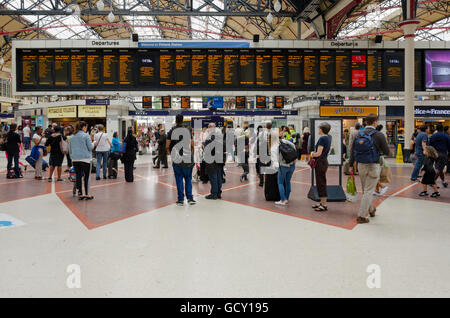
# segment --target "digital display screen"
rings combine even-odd
[[[202,104],[203,108],[223,108],[223,96],[215,96],[211,97],[202,97]]]
[[[142,99],[142,107],[143,109],[147,109],[152,108],[152,96],[143,96]]]
[[[450,87],[450,50],[425,50],[425,88],[444,89],[442,88],[449,89]]]
[[[162,108],[165,109],[171,108],[171,96],[163,96],[161,99],[162,104]]]
[[[274,108],[279,109],[285,108],[284,107],[284,96],[275,96],[274,99]]]
[[[263,96],[256,96],[256,108],[260,109],[265,108],[266,108],[267,104],[267,98],[269,97]]]
[[[280,49],[149,49],[135,48],[75,49],[15,49],[16,60],[16,88],[18,92],[39,91],[45,92],[84,91],[146,91],[195,90],[200,91],[241,90],[256,91],[260,90],[279,91],[300,90],[310,91],[345,90],[402,91],[404,87],[404,54],[403,50],[383,49]],[[416,49],[415,53],[414,76],[416,90],[431,89],[450,90],[449,70],[450,50]]]
[[[181,99],[181,108],[184,109],[189,109],[190,107],[190,97],[188,96],[182,96]]]
[[[70,56],[69,54],[64,52],[65,51],[56,50],[55,53],[54,60],[55,82],[54,81],[55,86],[68,86],[69,84],[69,74]]]
[[[236,99],[236,108],[239,109],[245,109],[246,107],[246,97],[244,96],[237,96]]]

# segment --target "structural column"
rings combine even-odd
[[[404,58],[404,89],[404,99],[405,103],[404,108],[405,125],[404,132],[405,148],[409,150],[409,141],[414,132],[414,86],[415,82],[414,79],[415,74],[414,67],[415,64],[414,59],[414,41],[416,28],[420,21],[416,20],[408,20],[400,23],[399,26],[403,29],[405,41]]]

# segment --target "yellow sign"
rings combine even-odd
[[[78,109],[78,117],[80,118],[93,117],[99,118],[106,117],[106,106],[102,105],[100,106],[79,106]]]
[[[404,163],[403,159],[402,148],[401,144],[399,142],[398,146],[396,158],[396,163]]]
[[[76,118],[77,116],[77,107],[75,106],[65,106],[63,107],[50,107],[48,108],[47,117],[50,118]]]
[[[320,116],[323,117],[364,117],[371,113],[378,115],[378,106],[320,106]]]

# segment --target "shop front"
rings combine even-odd
[[[369,114],[373,113],[379,115],[379,106],[320,106],[320,117],[333,117],[342,118],[344,132],[346,129],[350,131],[350,128],[355,126],[356,122],[362,123],[364,118]]]
[[[88,127],[92,127],[99,124],[106,126],[106,115],[107,111],[105,105],[100,105],[92,106],[84,105],[82,106],[71,106],[49,107],[47,110],[47,117],[50,123],[55,123],[59,126],[64,127],[71,126],[75,127],[78,121],[84,121],[88,123]]]

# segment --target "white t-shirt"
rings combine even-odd
[[[108,142],[108,138],[107,134],[103,132],[100,132],[96,134],[95,133],[94,140],[96,143],[96,151],[99,152],[103,152],[111,150],[109,149],[111,148],[109,143]]]
[[[31,131],[29,127],[27,125],[24,129],[23,127],[23,133],[24,137],[30,137],[31,133]]]
[[[35,141],[39,142],[39,141],[41,137],[42,136],[37,135],[39,134],[34,134],[33,137],[33,141]],[[46,138],[43,137],[42,140],[41,140],[39,145],[41,146],[45,146]]]

